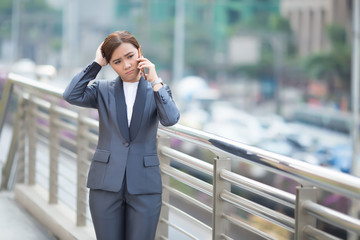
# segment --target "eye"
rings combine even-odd
[[[118,60],[114,62],[114,64],[118,64],[122,61]]]
[[[129,59],[133,57],[135,55],[129,55],[128,58]]]

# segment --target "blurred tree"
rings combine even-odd
[[[24,5],[25,9],[29,12],[42,12],[53,11],[53,9],[47,4],[46,0],[26,0],[28,1],[24,1]]]
[[[279,0],[236,0],[201,0],[197,1],[186,1],[185,12],[185,71],[184,76],[189,75],[198,75],[211,81],[216,79],[216,75],[220,72],[227,74],[228,66],[228,41],[239,28],[241,24],[247,24],[252,21],[255,25],[255,18],[259,18],[257,25],[263,27],[264,21],[268,23],[268,17],[274,13],[279,14]],[[175,5],[176,1],[160,0],[154,1],[143,1],[143,8],[139,9],[138,4],[130,4],[129,1],[117,1],[116,13],[122,23],[126,21],[124,20],[137,18],[135,22],[132,21],[125,27],[138,36],[144,47],[144,54],[153,59],[162,70],[167,70],[171,71],[174,51],[174,39]],[[249,29],[253,29],[252,25]],[[263,20],[265,15],[266,20]]]
[[[29,58],[35,61],[35,62],[44,64],[47,63],[52,54],[60,52],[60,41],[62,34],[62,30],[61,26],[62,22],[62,16],[61,12],[50,7],[45,0],[28,0],[21,2],[20,9],[21,12],[19,22],[20,22],[19,33],[19,58]]]
[[[261,39],[261,55],[258,63],[245,65],[244,64],[232,66],[230,70],[233,74],[245,75],[264,83],[264,87],[271,90],[272,92],[263,93],[263,98],[270,98],[275,97],[276,89],[278,86],[277,78],[282,77],[284,69],[294,69],[296,65],[294,60],[296,57],[296,48],[292,36],[292,31],[288,20],[277,14],[271,14],[266,16],[260,15],[255,16],[252,20],[247,22],[244,24],[238,24],[238,28],[241,29],[238,33],[244,32],[247,34],[251,34]],[[286,79],[281,82],[286,82]]]
[[[167,70],[172,68],[172,55],[173,43],[172,39],[173,35],[173,25],[174,25],[173,21],[159,21],[152,27],[150,36],[149,36],[147,41],[143,39],[139,39],[145,47],[144,46],[143,52],[148,58],[153,59],[153,61],[157,63],[157,67],[163,70]]]
[[[10,37],[11,33],[11,24],[12,6],[12,0],[1,0],[0,3],[0,40],[3,38],[8,37],[6,38]]]
[[[17,55],[14,59],[25,58],[29,58],[37,62],[47,62],[49,55],[55,51],[59,51],[60,47],[59,44],[61,37],[61,28],[62,20],[60,11],[51,8],[48,4],[46,0],[18,0],[19,10],[19,16],[13,16],[15,3],[13,0],[0,0],[0,50],[3,43],[11,41],[12,30],[16,30],[18,34],[17,44]],[[20,24],[17,26],[12,26],[12,21],[16,20]]]
[[[327,35],[330,41],[330,50],[311,55],[305,59],[304,63],[304,67],[305,71],[309,74],[309,77],[324,81],[328,84],[330,92],[330,97],[336,94],[347,95],[350,93],[351,81],[351,49],[348,43],[346,31],[343,27],[332,25],[327,28]]]
[[[185,52],[188,54],[185,54],[185,64],[188,74],[199,75],[206,78],[214,74],[214,65],[216,60],[214,58],[213,44],[211,36],[211,27],[203,22],[195,23],[197,22],[187,21],[186,27]]]

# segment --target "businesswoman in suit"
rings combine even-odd
[[[144,240],[154,239],[160,212],[162,187],[156,144],[157,127],[159,122],[166,127],[176,124],[180,117],[179,112],[173,100],[169,87],[163,83],[157,75],[154,64],[142,56],[140,46],[135,37],[126,31],[118,31],[109,35],[97,49],[95,60],[74,77],[63,93],[64,99],[72,104],[84,107],[97,108],[99,115],[99,136],[97,148],[92,159],[88,175],[87,185],[90,189],[89,198],[90,209],[96,234],[98,240]],[[103,81],[96,80],[89,84],[90,81],[95,79],[101,68],[109,64],[118,75],[115,80]]]

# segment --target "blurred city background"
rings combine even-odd
[[[104,1],[87,0],[0,0],[0,98],[9,72],[14,72],[64,89],[73,76],[93,60],[98,46],[109,33],[118,30],[128,30],[138,39],[144,55],[155,64],[159,75],[171,87],[175,100],[181,111],[180,124],[208,132],[299,160],[356,175],[360,174],[353,169],[354,160],[358,161],[358,134],[354,122],[354,95],[352,67],[352,59],[356,53],[351,46],[357,34],[353,34],[353,1],[349,0],[111,0]],[[291,182],[265,172],[255,167],[236,165],[238,172],[294,193],[295,185]],[[341,212],[349,212],[349,200],[332,195],[321,199],[325,205],[333,205]],[[108,65],[97,76],[102,79],[113,79],[116,75]],[[208,159],[209,152],[201,152],[184,144],[178,147]],[[10,143],[5,138],[14,116],[8,116],[5,127],[5,137],[2,136],[2,148]],[[6,154],[0,154],[0,166],[4,163]],[[347,234],[341,231],[337,236],[342,237]],[[282,239],[290,239],[287,234]]]
[[[182,124],[309,162],[333,167],[341,171],[350,172],[352,154],[351,135],[351,83],[352,1],[340,0],[217,0],[176,1],[160,0],[110,0],[106,1],[84,0],[2,0],[0,4],[0,86],[4,85],[7,74],[11,71],[62,87],[70,81],[73,75],[93,60],[97,46],[108,34],[116,30],[128,30],[138,38],[145,56],[155,63],[160,76],[172,87],[176,101],[182,112]],[[100,74],[99,78],[114,79],[114,72],[107,66]]]

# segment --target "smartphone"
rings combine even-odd
[[[139,47],[138,52],[138,56],[144,57],[142,56],[141,47]],[[141,69],[142,72],[145,79],[146,80],[147,80],[146,77],[145,73],[145,69]]]

